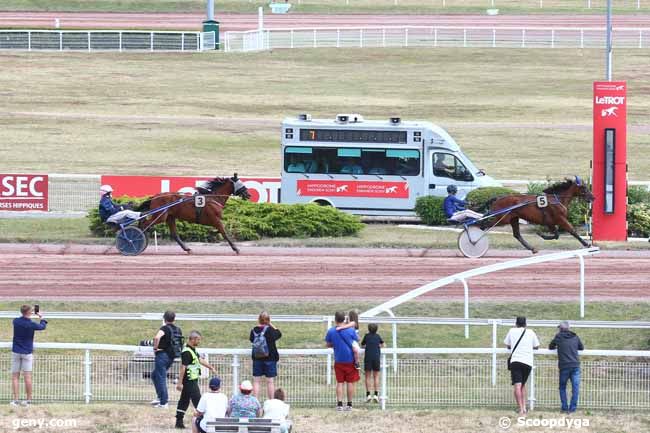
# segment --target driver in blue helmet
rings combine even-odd
[[[449,185],[447,188],[448,195],[445,199],[443,204],[444,212],[449,220],[457,222],[462,222],[468,219],[476,219],[480,218],[484,215],[466,208],[467,202],[456,197],[456,194],[458,190],[455,185]]]
[[[134,220],[140,217],[141,213],[133,210],[126,209],[122,206],[118,206],[113,203],[111,195],[113,188],[109,185],[102,185],[100,188],[100,195],[101,197],[99,205],[99,214],[102,221],[106,223],[110,223],[119,224],[124,219],[129,219]]]

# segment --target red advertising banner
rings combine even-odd
[[[193,194],[196,186],[208,180],[210,180],[214,177],[142,176],[123,176],[101,175],[101,183],[111,185],[114,191],[113,196],[117,197],[127,195],[133,197],[143,197],[165,192],[177,192]],[[252,202],[266,202],[277,203],[279,200],[279,192],[281,183],[279,178],[248,178],[242,177],[241,179],[249,190]]]
[[[626,143],[627,86],[625,81],[614,81],[610,82],[593,82],[593,165],[592,188],[595,200],[592,206],[592,236],[594,240],[623,241],[627,239],[627,223],[626,218],[627,196],[627,166]]]
[[[384,198],[409,198],[408,182],[354,181],[315,180],[297,180],[297,196],[330,196],[353,197]]]
[[[48,175],[43,175],[5,174],[0,174],[0,211],[48,211]]]

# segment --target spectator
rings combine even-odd
[[[526,318],[522,316],[516,317],[516,327],[511,329],[506,336],[504,343],[508,349],[511,349],[511,354],[509,360],[509,367],[511,374],[511,378],[515,400],[519,408],[519,414],[523,416],[527,414],[526,405],[526,383],[533,366],[533,351],[539,348],[540,343],[534,331],[526,328]]]
[[[158,331],[153,340],[154,359],[154,369],[151,376],[158,397],[150,403],[159,408],[168,408],[167,373],[175,358],[179,357],[182,350],[182,333],[180,328],[175,325],[175,311],[167,310],[163,316],[164,324]]]
[[[333,348],[335,361],[335,374],[337,383],[336,387],[337,407],[337,411],[348,411],[352,410],[352,402],[354,394],[354,385],[360,379],[358,370],[354,366],[354,358],[352,348],[352,341],[356,341],[356,331],[352,328],[347,328],[337,332],[337,327],[343,325],[345,320],[345,314],[339,311],[335,313],[335,325],[328,330],[325,339],[327,347]],[[347,406],[344,408],[342,404],[344,388],[346,388],[347,394]]]
[[[456,185],[449,185],[447,188],[448,195],[443,202],[443,209],[448,219],[453,221],[460,222],[471,218],[475,219],[484,216],[481,214],[465,208],[467,204],[464,200],[459,199],[455,196],[458,191]]]
[[[578,351],[584,350],[583,344],[578,336],[573,332],[569,330],[569,322],[563,320],[558,327],[559,331],[549,345],[549,349],[553,350],[557,348],[559,375],[559,391],[561,402],[561,411],[571,413],[576,411],[578,402],[581,374],[579,354]],[[567,400],[566,387],[569,380],[571,381],[572,391],[570,404],[567,404]]]
[[[274,395],[274,378],[277,377],[277,364],[279,360],[279,356],[276,345],[276,341],[282,337],[281,331],[272,324],[268,312],[262,311],[258,318],[258,325],[253,328],[250,332],[249,338],[251,343],[255,343],[255,336],[263,336],[266,342],[266,356],[262,353],[256,353],[255,344],[252,351],[253,369],[253,395],[257,397],[259,393],[261,378],[266,376],[267,388],[267,395],[270,400]]]
[[[384,345],[384,341],[377,332],[378,328],[377,324],[372,323],[368,325],[369,333],[365,334],[361,342],[361,347],[365,348],[364,359],[365,382],[366,388],[366,402],[374,401],[379,402],[378,394],[380,373],[380,369],[381,349]],[[374,393],[371,397],[371,380],[374,386]]]
[[[355,330],[356,339],[352,342],[352,348],[354,360],[354,367],[360,371],[359,357],[361,346],[360,348],[359,341],[359,319],[359,311],[354,309],[349,311],[345,324],[336,328],[337,332],[347,328],[351,328]]]
[[[201,397],[200,389],[198,383],[201,372],[201,364],[213,372],[217,371],[209,363],[199,356],[197,350],[202,338],[200,332],[194,330],[189,333],[188,343],[182,351],[181,360],[181,365],[179,373],[179,382],[176,389],[181,392],[177,406],[176,415],[176,428],[185,429],[183,422],[185,413],[189,406],[190,400],[196,409]]]
[[[251,418],[260,417],[262,411],[261,406],[257,398],[251,394],[253,389],[253,386],[250,381],[246,380],[240,384],[240,393],[234,395],[230,400],[227,415],[234,418]]]
[[[31,404],[32,394],[33,345],[34,337],[34,331],[46,329],[47,321],[43,319],[43,313],[40,311],[36,313],[39,319],[39,323],[33,322],[31,318],[34,309],[29,305],[22,305],[20,309],[21,316],[13,320],[12,364],[11,364],[13,400],[9,404],[16,407],[20,404],[27,406]],[[26,399],[19,404],[19,381],[21,371],[23,374],[25,389]]]
[[[344,160],[344,163],[340,170],[340,174],[353,174],[351,175],[363,174],[363,170],[362,166],[358,164],[357,159],[350,157]]]
[[[286,397],[284,390],[281,387],[275,390],[273,398],[265,401],[263,406],[264,418],[280,421],[281,425],[280,428],[282,433],[290,433],[292,424],[287,418],[289,414],[290,406],[285,403]]]
[[[202,395],[200,400],[196,408],[196,415],[193,419],[192,426],[192,433],[206,433],[207,429],[207,421],[215,420],[217,418],[224,418],[228,407],[228,399],[226,395],[220,392],[221,381],[219,377],[212,377],[209,383],[209,392]]]

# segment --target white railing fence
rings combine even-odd
[[[579,0],[575,1],[557,0],[527,0],[523,1],[503,0],[435,0],[427,4],[433,7],[449,8],[452,9],[458,7],[466,8],[475,7],[521,9],[528,9],[532,8],[547,9],[605,9],[607,6],[607,0]],[[323,6],[326,4],[332,6],[368,6],[368,0],[293,0],[290,2],[299,5],[319,5]],[[624,0],[613,3],[613,11],[620,10],[640,9],[648,6],[648,2],[645,0]],[[425,2],[410,0],[373,0],[372,3],[375,7],[380,6],[392,6],[398,8],[401,6],[415,6],[423,4]],[[248,0],[250,4],[254,0]]]
[[[160,51],[193,52],[200,51],[204,45],[207,49],[214,49],[214,39],[210,48],[209,36],[198,32],[152,31],[120,30],[90,30],[86,31],[70,30],[0,30],[0,50],[44,51],[143,51],[156,52]],[[207,32],[212,34],[213,39],[214,32]]]
[[[250,51],[289,48],[377,48],[396,47],[511,48],[605,48],[606,34],[604,28],[493,27],[413,26],[401,27],[370,27],[269,29],[246,31],[230,31],[225,33],[225,51]],[[649,48],[650,28],[613,28],[613,48]]]
[[[494,366],[489,358],[494,349],[449,348],[445,349],[398,349],[398,368],[394,371],[387,367],[386,356],[392,353],[391,348],[384,351],[382,363],[381,408],[451,406],[474,407],[512,407],[509,375],[505,365],[506,349],[497,349],[499,361],[496,367],[496,381],[492,382]],[[39,401],[149,401],[155,396],[150,377],[153,365],[151,348],[125,346],[37,343],[34,365],[34,400]],[[650,351],[583,351],[580,408],[650,409],[650,365],[637,357],[650,357]],[[287,390],[290,403],[295,407],[328,407],[334,403],[333,372],[327,360],[332,351],[323,349],[280,350],[278,385]],[[557,385],[557,366],[554,351],[540,350],[536,355],[536,367],[530,379],[529,402],[536,407],[553,408],[558,406]],[[200,349],[210,363],[214,365],[222,379],[224,392],[231,396],[239,381],[251,377],[250,349]],[[0,352],[0,400],[11,400],[10,371],[10,350]],[[178,377],[177,361],[168,376],[172,400],[178,397],[173,386]],[[202,389],[206,388],[208,375],[205,371],[201,380]],[[357,401],[363,398],[360,383]],[[0,343],[0,347],[9,348],[11,343]],[[65,354],[50,349],[66,349]]]

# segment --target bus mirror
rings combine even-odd
[[[298,119],[302,121],[310,121],[312,120],[312,116],[310,114],[304,113],[303,114],[299,114]]]
[[[393,124],[397,124],[401,123],[401,118],[397,117],[391,117],[390,119],[390,123]]]
[[[340,123],[347,123],[349,119],[349,116],[347,115],[342,115],[340,114],[336,116],[336,121]]]

